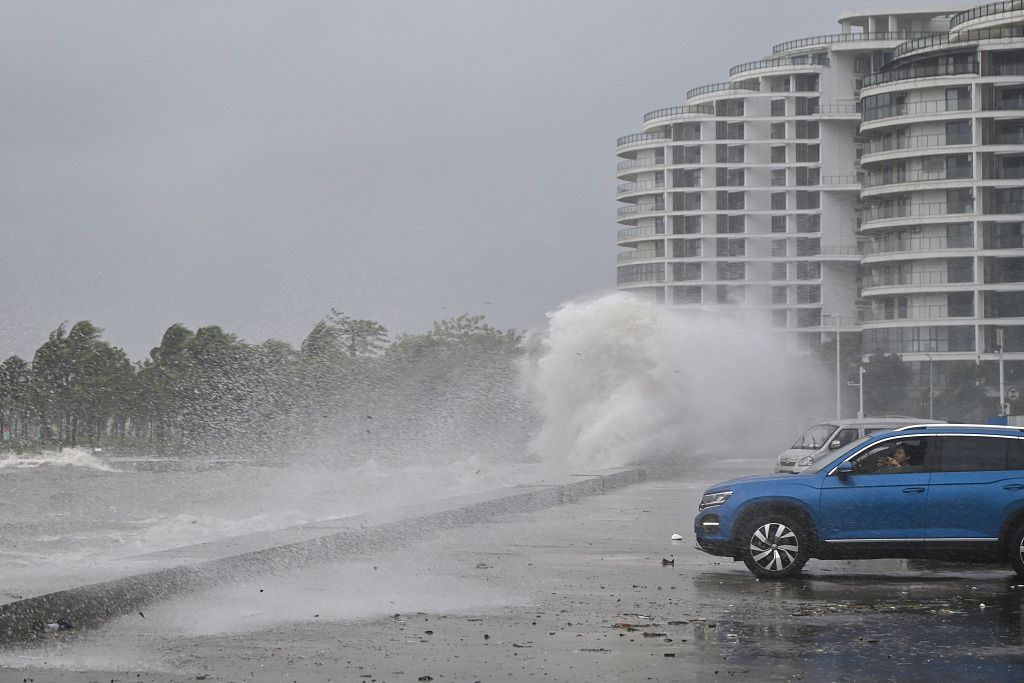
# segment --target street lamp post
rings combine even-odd
[[[861,365],[858,370],[858,380],[856,383],[851,381],[847,382],[848,386],[856,386],[859,390],[859,407],[857,415],[858,419],[864,419],[864,378],[865,368]]]
[[[841,395],[842,391],[841,382],[841,360],[840,323],[839,316],[833,316],[833,321],[835,325],[836,353],[836,421],[842,419],[841,404]]]
[[[929,363],[929,419],[933,419],[933,400],[934,396],[933,387],[933,358],[931,354],[927,354]]]
[[[999,416],[1002,417],[1008,414],[1006,402],[1004,367],[1004,328],[996,328],[996,350],[999,366]]]

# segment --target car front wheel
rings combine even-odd
[[[791,577],[799,573],[809,558],[809,549],[810,534],[804,525],[785,515],[778,514],[758,515],[744,526],[739,538],[741,556],[748,569],[756,576],[775,579]]]
[[[1010,539],[1009,554],[1009,558],[1010,562],[1018,576],[1024,577],[1024,523],[1016,528]]]

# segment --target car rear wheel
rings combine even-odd
[[[1011,536],[1008,551],[1010,562],[1018,576],[1024,577],[1024,524],[1018,526]]]
[[[809,549],[810,534],[805,525],[783,514],[766,514],[757,516],[744,525],[743,530],[739,537],[740,553],[747,568],[756,576],[775,579],[791,577],[799,573],[809,558]]]

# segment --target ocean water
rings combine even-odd
[[[568,304],[549,314],[547,327],[528,336],[518,392],[537,429],[522,439],[520,458],[508,457],[507,435],[494,435],[501,443],[462,444],[459,450],[410,445],[407,452],[357,456],[338,444],[336,460],[297,457],[273,466],[223,463],[218,467],[196,467],[187,459],[157,471],[148,463],[77,449],[32,455],[0,457],[0,602],[108,577],[122,559],[191,544],[521,484],[556,483],[571,475],[640,462],[646,458],[763,457],[768,462],[798,434],[825,389],[808,359],[789,355],[773,335],[639,301],[622,293]]]

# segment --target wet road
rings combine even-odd
[[[802,578],[782,583],[758,582],[739,564],[692,550],[692,519],[700,493],[716,476],[703,473],[688,480],[650,482],[564,506],[444,532],[389,552],[236,585],[147,608],[144,613],[87,633],[67,631],[52,634],[42,646],[0,654],[0,681],[332,681],[705,681],[712,680],[771,681],[1000,681],[1024,679],[1024,589],[1007,569],[890,561],[810,562]],[[670,542],[672,533],[683,534],[685,542]]]

